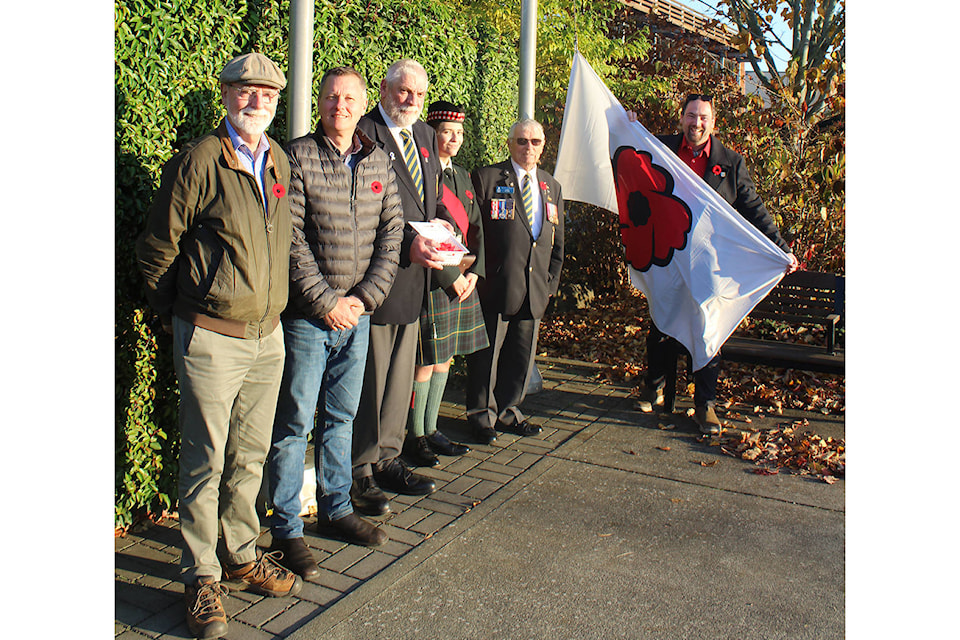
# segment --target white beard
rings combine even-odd
[[[270,125],[275,115],[266,110],[248,107],[234,113],[230,113],[232,123],[238,131],[249,136],[259,137]]]
[[[418,120],[422,109],[418,109],[411,107],[401,107],[388,101],[382,101],[384,110],[390,118],[397,126],[405,128],[408,127]]]

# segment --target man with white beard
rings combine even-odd
[[[437,244],[416,233],[410,225],[405,225],[396,278],[388,296],[371,317],[370,336],[359,410],[354,425],[352,502],[355,510],[366,515],[379,516],[388,513],[390,509],[384,490],[407,495],[425,495],[436,490],[434,480],[411,472],[398,458],[402,448],[413,387],[421,307],[430,288],[430,271],[443,268]],[[419,120],[428,86],[427,74],[423,66],[411,59],[403,59],[390,66],[380,85],[380,102],[359,121],[357,128],[384,150],[392,160],[405,222],[439,219],[452,230],[455,223],[438,196],[441,170],[435,129]]]
[[[269,447],[285,354],[279,318],[288,298],[291,221],[287,194],[290,178],[289,160],[277,142],[264,134],[275,114],[285,79],[278,66],[262,54],[248,53],[229,61],[220,75],[221,98],[228,114],[215,131],[189,143],[164,165],[161,182],[136,248],[139,267],[145,278],[147,299],[159,317],[162,328],[173,335],[174,364],[180,391],[179,511],[183,544],[180,575],[184,583],[187,627],[196,637],[213,638],[227,634],[227,619],[221,600],[228,587],[271,596],[297,595],[303,580],[277,563],[278,553],[259,554],[256,546],[260,525],[255,504]],[[224,557],[217,556],[218,526],[223,530]]]

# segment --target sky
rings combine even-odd
[[[696,11],[709,17],[713,17],[717,16],[717,12],[716,8],[718,4],[717,0],[673,0],[674,2],[688,7]],[[771,48],[772,54],[776,61],[778,70],[783,71],[785,68],[789,59],[785,49],[778,47]],[[780,16],[774,16],[774,29],[778,36],[781,40],[788,41],[789,35],[789,28]],[[732,22],[721,16],[721,21],[732,27]]]

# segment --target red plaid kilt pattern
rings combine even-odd
[[[421,366],[446,362],[456,355],[466,355],[487,347],[489,344],[479,297],[475,289],[464,303],[460,303],[442,289],[433,289],[428,295],[427,308],[421,311],[417,364]]]

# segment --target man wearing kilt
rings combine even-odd
[[[428,109],[426,122],[437,131],[438,155],[442,169],[442,200],[457,223],[456,236],[468,248],[470,256],[459,266],[449,266],[433,273],[432,284],[420,316],[420,332],[411,411],[408,415],[407,435],[404,443],[403,456],[409,463],[419,466],[433,466],[439,463],[437,454],[454,456],[466,453],[470,448],[451,441],[437,429],[438,414],[453,357],[472,353],[489,346],[482,310],[476,288],[477,281],[484,276],[483,228],[469,173],[452,162],[463,142],[465,111],[461,108],[447,101],[435,101]]]

